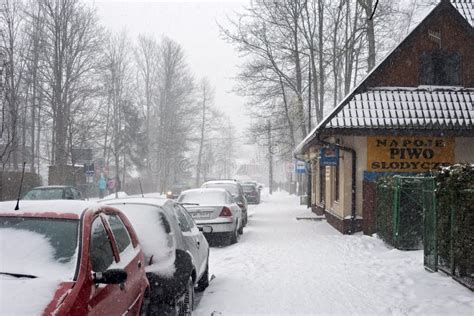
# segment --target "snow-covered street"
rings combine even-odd
[[[251,207],[249,223],[238,243],[234,245],[211,249],[210,271],[215,277],[204,293],[199,295],[194,315],[269,314],[373,314],[382,315],[431,314],[474,315],[474,294],[450,278],[439,273],[429,273],[424,270],[422,251],[404,252],[388,248],[381,240],[359,234],[352,236],[342,235],[323,220],[297,220],[296,217],[313,215],[305,207],[299,206],[298,199],[283,192],[278,192],[271,196],[265,195],[260,205]]]

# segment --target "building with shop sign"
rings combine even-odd
[[[295,157],[311,163],[311,207],[315,213],[326,216],[327,221],[341,232],[348,233],[362,230],[369,235],[374,232],[374,208],[375,180],[381,176],[400,174],[404,175],[430,172],[442,166],[460,162],[474,163],[474,4],[472,0],[442,0],[401,43],[362,80],[359,84],[295,149]]]

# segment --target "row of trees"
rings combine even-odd
[[[197,182],[210,171],[202,162],[221,158],[214,154],[224,151],[227,156],[232,155],[232,127],[230,122],[217,108],[213,101],[212,85],[206,80],[196,80],[186,60],[183,48],[170,38],[156,39],[150,36],[141,35],[134,41],[124,32],[114,33],[102,28],[94,9],[77,0],[0,0],[0,38],[2,69],[2,96],[1,103],[0,158],[3,169],[16,169],[25,160],[32,171],[39,171],[43,166],[75,164],[79,158],[74,154],[82,149],[93,149],[94,159],[100,158],[113,167],[112,174],[120,176],[123,185],[128,174],[148,175],[153,187],[164,190],[172,183],[197,171]],[[223,129],[227,133],[217,133]],[[213,141],[217,136],[221,141]]]
[[[237,92],[247,97],[249,101],[248,105],[253,121],[250,131],[250,137],[263,145],[279,149],[270,151],[278,155],[283,159],[292,161],[291,153],[294,148],[310,131],[355,85],[364,76],[371,70],[379,59],[405,36],[413,23],[413,16],[418,8],[417,1],[340,0],[336,1],[320,0],[256,0],[237,17],[229,20],[230,26],[221,27],[223,37],[236,47],[246,61],[242,66],[238,78]]]

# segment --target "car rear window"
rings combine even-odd
[[[43,218],[9,217],[0,217],[0,253],[2,258],[0,261],[0,272],[24,274],[35,276],[51,276],[69,279],[73,279],[76,268],[78,250],[79,220]]]
[[[206,183],[201,187],[206,188],[221,188],[225,189],[235,196],[239,195],[239,189],[237,184],[227,183]]]
[[[64,199],[63,195],[64,189],[62,188],[50,188],[46,189],[34,189],[28,192],[24,197],[25,200],[45,200]]]
[[[183,203],[209,204],[226,204],[226,193],[212,190],[213,191],[200,190],[195,191],[183,192],[179,198],[178,202]]]
[[[246,192],[251,192],[256,191],[256,190],[255,186],[251,185],[242,185],[243,191]]]

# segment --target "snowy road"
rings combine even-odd
[[[341,235],[324,221],[296,220],[296,216],[312,214],[299,204],[297,198],[278,192],[270,197],[266,195],[260,205],[251,207],[249,224],[238,244],[220,248],[213,247],[211,251],[210,268],[215,277],[206,291],[199,296],[194,315],[271,314],[399,314],[433,314],[474,315],[474,294],[451,279],[438,273],[430,274],[423,269],[421,251],[403,252],[388,248],[378,239],[362,235],[348,236]]]

